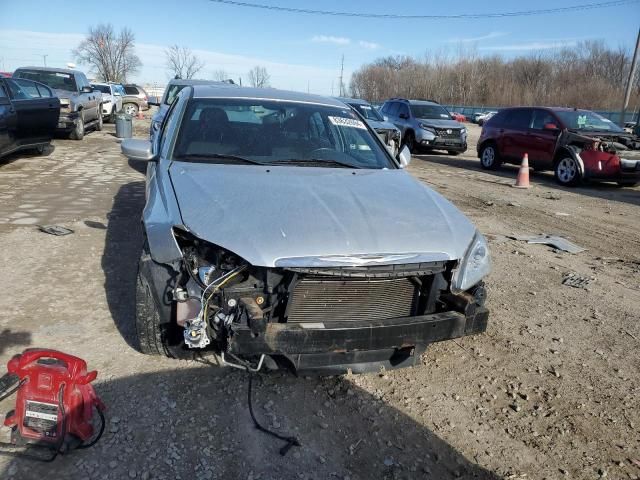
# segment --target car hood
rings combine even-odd
[[[463,126],[459,122],[455,120],[437,119],[419,119],[419,121],[426,124],[430,126],[441,128],[462,128]]]
[[[397,130],[397,126],[396,128],[395,125],[391,123],[386,121],[366,120],[367,124],[373,129],[375,130],[379,129],[392,130]]]
[[[266,267],[323,266],[412,263],[461,259],[477,231],[470,221],[448,201],[401,170],[360,170],[313,167],[273,167],[203,164],[175,162],[170,166],[170,175],[184,225],[196,236],[233,252],[253,265]]]

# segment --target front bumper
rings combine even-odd
[[[57,128],[58,131],[72,131],[75,127],[76,121],[78,117],[78,112],[60,112]]]
[[[416,137],[417,142],[421,147],[431,149],[436,149],[459,152],[461,153],[467,151],[467,146],[466,135],[462,135],[458,137],[444,137],[435,135],[428,131],[421,130]]]
[[[468,315],[454,311],[419,316],[377,321],[343,322],[325,322],[321,324],[281,323],[268,323],[263,333],[256,334],[247,327],[236,327],[228,345],[229,352],[239,355],[283,355],[293,362],[297,369],[304,367],[311,369],[331,370],[349,368],[358,372],[374,370],[382,362],[388,365],[394,354],[415,348],[420,349],[431,343],[458,338],[483,332],[487,329],[488,311],[485,307],[477,307]],[[382,358],[377,357],[374,352],[382,352]]]

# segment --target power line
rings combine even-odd
[[[415,15],[384,14],[307,9],[269,5],[232,0],[208,0],[214,3],[250,8],[292,13],[317,15],[385,19],[410,19],[434,20],[441,19],[472,19],[529,16],[562,13],[580,10],[596,9],[620,6],[639,3],[640,0],[617,0],[562,7],[544,9],[506,12],[480,13],[458,14],[425,15],[421,14]]]

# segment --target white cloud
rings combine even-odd
[[[278,88],[305,91],[309,88],[312,93],[330,94],[332,82],[337,82],[339,67],[329,68],[310,65],[271,61],[267,58],[227,54],[217,51],[193,49],[193,51],[206,65],[197,77],[209,79],[214,71],[223,70],[236,81],[241,77],[246,83],[248,71],[256,65],[264,66],[270,74],[272,86]],[[42,55],[47,54],[47,66],[64,67],[73,60],[71,52],[86,35],[79,33],[52,33],[17,30],[0,30],[0,69],[12,71],[21,66],[34,65],[43,65]],[[164,85],[171,76],[166,68],[164,52],[168,45],[136,43],[136,52],[143,64],[141,70],[130,80],[139,83]],[[345,68],[345,78],[349,78],[352,73],[351,69]],[[77,67],[88,73],[88,67],[83,65]]]
[[[542,50],[576,46],[578,42],[575,40],[565,40],[561,41],[535,41],[526,43],[490,46],[480,47],[481,50],[502,51],[521,51]]]
[[[473,37],[461,37],[453,38],[448,40],[449,43],[472,43],[502,37],[510,34],[506,32],[490,32],[489,34]]]
[[[364,41],[362,40],[358,42],[360,46],[366,49],[373,50],[380,48],[380,45],[376,43],[372,42]]]
[[[331,43],[337,45],[347,45],[351,43],[351,39],[345,37],[341,37],[322,35],[316,35],[312,37],[311,41],[317,43]]]

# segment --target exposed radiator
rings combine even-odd
[[[355,279],[331,279],[311,277],[301,279],[294,288],[288,302],[288,322],[313,323],[336,321],[380,320],[413,315],[417,296],[416,285],[407,278],[383,279],[377,280]]]

